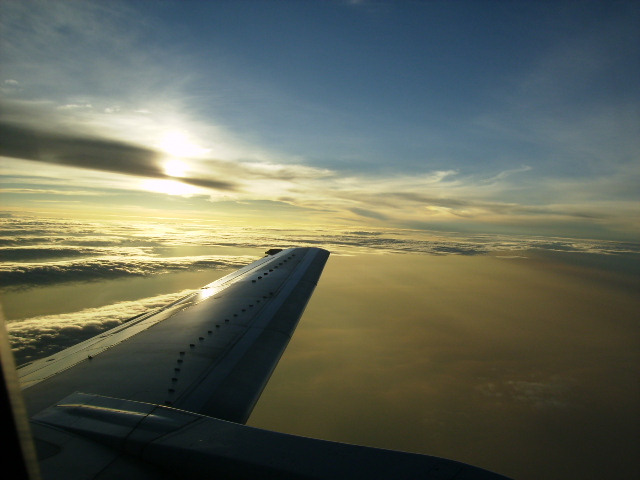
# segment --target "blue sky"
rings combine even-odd
[[[2,8],[2,58],[0,65],[3,136],[3,203],[7,211],[40,213],[151,216],[167,215],[266,223],[290,222],[634,239],[640,234],[640,119],[640,40],[637,32],[640,10],[633,2],[313,2],[4,2]]]

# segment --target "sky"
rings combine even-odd
[[[467,462],[523,480],[579,478],[637,479],[640,423],[640,340],[637,323],[640,281],[640,9],[635,2],[375,1],[0,1],[0,301],[17,364],[47,356],[172,301],[262,256],[269,247],[318,246],[332,251],[325,272],[289,346],[250,419],[253,426],[326,439],[424,453]]]
[[[635,2],[408,2],[330,1],[206,2],[0,2],[0,108],[3,208],[6,212],[73,217],[188,218],[261,224],[321,224],[634,240],[639,235],[640,77],[640,9]]]

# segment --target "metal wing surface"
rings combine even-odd
[[[329,253],[318,248],[297,248],[285,250],[257,261],[204,287],[197,293],[183,299],[156,313],[139,317],[90,340],[19,369],[20,382],[26,387],[24,393],[28,410],[33,414],[76,391],[148,403],[165,405],[238,423],[245,423],[294,331],[319,278]]]

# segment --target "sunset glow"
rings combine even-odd
[[[185,171],[189,168],[187,164],[180,160],[172,159],[164,162],[164,168],[167,175],[175,177],[181,177],[185,176]]]
[[[625,4],[523,4],[423,4],[419,2],[312,2],[304,7],[258,5],[245,11],[219,2],[197,2],[183,9],[177,1],[158,5],[134,2],[39,3],[37,8],[22,7],[20,2],[3,2],[1,98],[9,142],[0,144],[8,205],[20,205],[20,211],[40,208],[43,202],[58,202],[59,183],[73,181],[78,190],[87,187],[84,175],[54,175],[37,168],[22,176],[17,162],[25,160],[139,178],[117,182],[117,191],[127,190],[142,203],[158,203],[144,192],[187,197],[190,213],[205,218],[220,199],[236,201],[236,214],[263,222],[275,207],[297,210],[300,221],[376,227],[574,236],[629,240],[640,237],[640,147],[636,130],[638,109],[636,21],[637,9]],[[333,19],[335,30],[328,31],[309,19],[318,15]],[[112,45],[122,56],[107,55],[94,45]],[[192,188],[159,182],[173,176]],[[135,203],[112,208],[129,216]],[[34,30],[19,24],[26,14]],[[49,191],[35,199],[24,192]],[[248,27],[256,23],[266,25],[263,31]],[[89,212],[93,208],[90,199],[82,199]],[[39,139],[38,149],[26,148]]]
[[[143,188],[148,191],[167,194],[170,195],[191,195],[197,193],[198,189],[190,185],[185,184],[175,180],[145,180],[142,184]]]
[[[174,156],[181,157],[190,157],[200,155],[208,152],[209,151],[193,143],[190,139],[188,135],[182,132],[171,132],[165,136],[160,145],[161,149]]]

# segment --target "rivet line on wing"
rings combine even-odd
[[[179,381],[178,376],[181,371],[181,367],[174,367],[174,375],[171,379],[171,384],[175,384]],[[178,364],[183,364],[185,359],[181,358],[187,355],[185,351],[179,351],[180,358],[176,360]],[[167,391],[172,397],[176,392],[176,388],[172,387],[168,387]],[[173,404],[173,401],[169,398],[164,401],[165,405],[169,406]],[[190,349],[196,349],[196,344],[192,343],[189,345]],[[204,342],[205,338],[204,336],[199,336],[198,339],[200,342]],[[206,330],[208,335],[212,335],[214,331],[210,330]],[[227,317],[223,320],[227,323],[230,321]],[[215,324],[216,329],[222,326],[219,324]],[[246,312],[246,308],[241,310],[242,312]],[[238,317],[238,314],[233,314],[234,317]],[[249,304],[249,307],[253,307],[253,304]]]
[[[185,351],[179,351],[180,356],[177,360],[177,363],[181,366],[174,367],[174,375],[171,379],[171,385],[167,389],[167,393],[171,396],[163,403],[168,406],[174,404],[172,399],[177,390],[175,386],[179,380],[179,375],[182,370],[181,367],[184,362],[183,356],[187,355]],[[246,313],[248,308],[254,308],[255,305],[260,304],[262,300],[256,299],[245,308],[241,308],[241,313]],[[263,295],[262,299],[268,299],[274,295],[274,291],[270,291],[267,295]],[[190,343],[188,347],[192,350],[196,348],[196,343]],[[198,339],[201,344],[205,341],[205,336],[199,336]],[[210,336],[214,333],[212,330],[207,330],[207,335]],[[236,313],[232,313],[234,318],[238,318],[240,314]],[[230,318],[225,318],[224,320],[225,324],[230,322]],[[214,328],[219,329],[221,324],[216,323]],[[264,272],[264,276],[268,274],[268,272]],[[273,273],[273,268],[269,270]]]
[[[176,361],[179,365],[183,364],[184,361],[182,357],[186,356],[186,351],[180,351],[179,353],[179,357]],[[174,367],[174,375],[176,375],[181,371],[181,367]],[[171,394],[175,393],[175,388],[171,387],[169,387],[167,391],[170,395]],[[175,376],[171,378],[171,383],[174,384],[178,382],[178,380],[177,376]],[[169,399],[168,399],[163,403],[166,405],[172,405],[173,402]]]

